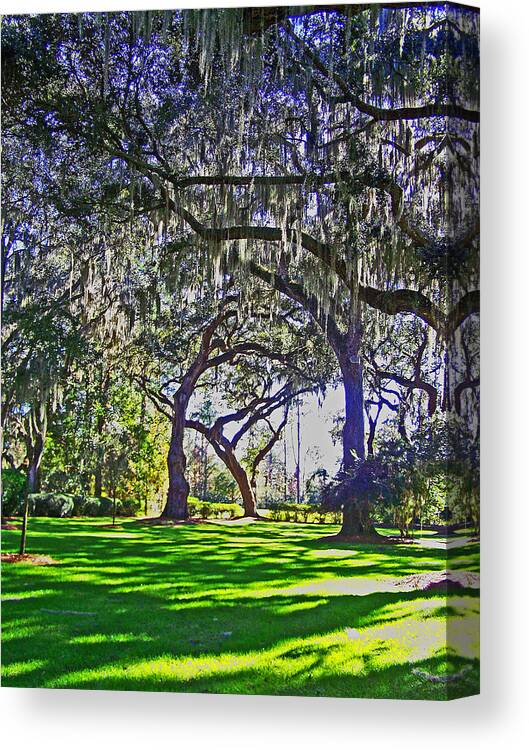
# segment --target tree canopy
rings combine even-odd
[[[341,387],[344,407],[340,420],[341,472],[327,494],[344,512],[344,531],[355,536],[372,533],[371,504],[388,493],[403,497],[407,467],[420,463],[419,476],[436,478],[446,465],[462,497],[476,492],[479,415],[479,167],[478,14],[470,8],[435,3],[389,4],[6,16],[2,28],[3,183],[2,292],[4,319],[3,459],[10,465],[28,466],[30,491],[38,491],[43,460],[49,485],[59,457],[83,453],[76,490],[96,493],[147,493],[146,482],[161,483],[159,462],[148,456],[167,450],[168,491],[164,515],[187,519],[190,488],[186,436],[192,430],[204,437],[236,481],[247,513],[255,515],[258,466],[279,443],[295,398]],[[208,421],[190,413],[201,389],[218,393],[220,414]],[[266,433],[248,466],[236,450],[259,424]]]

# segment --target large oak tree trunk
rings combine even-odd
[[[345,504],[343,510],[343,520],[342,527],[340,531],[340,536],[359,537],[371,538],[377,534],[373,523],[370,518],[369,507],[364,503],[356,502],[353,498],[351,501]]]
[[[360,350],[362,339],[362,326],[359,313],[351,323],[344,341],[344,345],[338,356],[342,375],[345,395],[345,421],[342,434],[343,440],[343,469],[345,473],[354,466],[355,456],[361,459],[365,458],[364,404],[363,381],[363,371]],[[371,537],[376,533],[370,517],[369,504],[355,497],[350,497],[343,504],[343,522],[340,535],[359,537]]]
[[[175,395],[172,422],[171,436],[167,460],[169,485],[166,504],[161,516],[165,518],[176,520],[187,520],[189,516],[188,504],[189,486],[185,475],[186,467],[186,458],[184,450],[184,433],[187,407],[189,398],[185,393],[179,392]]]
[[[343,442],[343,467],[346,472],[354,465],[354,456],[363,459],[365,455],[364,434],[364,406],[362,366],[358,356],[353,360],[346,354],[340,363],[342,373],[345,396],[345,419],[342,436]]]

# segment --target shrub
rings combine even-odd
[[[100,506],[99,499],[95,497],[88,497],[86,496],[81,498],[75,510],[75,515],[80,516],[85,516],[94,517],[100,515]]]
[[[199,499],[193,496],[188,496],[188,508],[190,516],[199,515],[199,510],[201,503]]]
[[[109,516],[113,515],[113,511],[114,505],[112,499],[107,497],[102,497],[99,501],[99,511],[97,515],[102,516]],[[119,499],[116,502],[116,515],[119,515],[120,503]]]
[[[301,504],[293,503],[275,502],[269,503],[270,515],[270,519],[275,521],[300,522],[308,523],[311,522],[323,523],[328,522],[339,522],[341,515],[340,511],[330,512],[318,505],[307,503]]]
[[[16,508],[23,507],[24,497],[24,492],[26,484],[26,477],[24,473],[16,469],[2,469],[1,473],[2,481],[2,514],[8,516],[16,514]]]
[[[205,519],[209,518],[212,513],[212,503],[204,502],[199,506],[199,512],[202,518]]]
[[[69,517],[73,514],[74,508],[74,500],[73,496],[59,493],[44,492],[42,493],[33,493],[28,496],[28,513],[32,516],[36,516],[60,518]],[[24,495],[18,498],[12,509],[12,515],[23,515],[24,509]]]
[[[106,497],[99,498],[88,496],[75,496],[75,516],[81,516],[96,517],[113,516],[113,499]],[[116,516],[129,515],[128,506],[124,506],[121,500],[116,500]]]
[[[17,516],[22,516],[24,513],[24,494],[18,497],[16,501],[13,505],[10,515]],[[35,515],[35,495],[30,494],[28,497],[28,515]]]
[[[188,508],[191,516],[197,516],[204,519],[211,518],[233,519],[241,515],[241,506],[236,503],[212,502],[202,501],[195,497],[191,496],[188,499]]]
[[[138,511],[140,503],[135,499],[131,498],[127,498],[126,500],[118,500],[118,515],[125,516],[134,516]]]
[[[229,519],[233,519],[239,517],[241,514],[241,506],[236,503],[216,503],[212,504],[215,517]]]
[[[48,517],[61,518],[72,516],[74,509],[74,501],[73,496],[59,493],[45,492],[43,493],[35,493],[29,496],[31,515]]]

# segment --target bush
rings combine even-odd
[[[205,519],[209,518],[212,514],[212,503],[206,502],[202,502],[199,507],[198,509],[200,514],[203,519]]]
[[[59,518],[69,517],[73,514],[74,508],[74,501],[73,496],[59,493],[46,492],[42,493],[35,493],[29,496],[30,508],[30,515]]]
[[[232,519],[236,518],[240,516],[242,511],[241,506],[236,503],[212,503],[212,510],[216,518]]]
[[[113,515],[113,499],[106,497],[101,498],[86,496],[76,496],[75,512],[75,516],[101,517]],[[128,510],[128,506],[124,505],[120,500],[116,500],[116,516],[129,515]]]
[[[28,495],[28,513],[32,516],[36,516],[60,518],[69,517],[74,513],[74,500],[73,496],[59,493],[44,492],[42,493],[35,493]],[[24,511],[24,494],[17,498],[17,502],[12,508],[12,515],[23,515]]]
[[[2,515],[10,516],[16,514],[16,508],[23,507],[24,499],[24,492],[26,485],[26,477],[24,473],[16,469],[2,469],[1,473],[2,483]]]
[[[279,502],[269,503],[270,515],[271,520],[279,521],[313,523],[339,523],[341,520],[341,512],[338,511],[332,512],[315,504],[303,504]]]
[[[205,519],[210,518],[232,519],[241,516],[241,506],[236,503],[210,502],[202,501],[195,497],[191,496],[188,499],[188,507],[190,515]]]
[[[12,509],[10,515],[17,516],[22,516],[24,513],[24,500],[25,502],[24,494],[23,494],[17,498],[16,503],[13,504]],[[35,515],[35,495],[30,494],[28,497],[28,515]]]
[[[121,516],[135,516],[140,508],[140,503],[136,499],[130,498],[125,499],[127,500],[117,500],[117,514]]]
[[[75,510],[75,516],[82,516],[95,517],[103,514],[100,512],[100,502],[98,498],[86,496],[81,498]]]
[[[113,515],[113,500],[107,497],[99,498],[78,494],[71,494],[55,492],[32,493],[28,497],[28,511],[30,516],[38,516],[60,518],[75,516],[100,517]],[[3,494],[8,490],[7,501],[3,498],[3,505],[2,510],[5,515],[22,515],[24,511],[24,499],[25,475],[21,475],[23,480],[22,491],[14,492],[13,487],[21,484],[19,480],[9,477],[8,482],[4,485],[4,474],[14,470],[2,470]],[[122,516],[134,514],[137,505],[133,500],[124,502],[116,500],[116,515]]]

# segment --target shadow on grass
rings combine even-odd
[[[352,546],[345,543],[321,543],[322,528],[281,523],[231,527],[216,525],[165,527],[123,523],[123,530],[110,530],[98,521],[31,519],[30,550],[59,559],[59,564],[39,569],[22,564],[3,571],[3,637],[4,685],[210,692],[229,692],[376,697],[444,698],[476,692],[477,665],[469,656],[459,661],[473,665],[468,675],[447,685],[431,683],[412,672],[417,665],[430,673],[447,665],[446,655],[439,655],[438,624],[447,616],[458,623],[477,611],[477,593],[469,589],[449,598],[434,592],[380,592],[340,595],[325,592],[325,581],[365,577],[381,579],[446,567],[446,551],[407,546]],[[477,565],[477,547],[457,551],[460,564],[470,568]],[[322,582],[323,592],[295,594],[288,589],[315,581]],[[5,551],[17,545],[16,531],[3,534]]]

